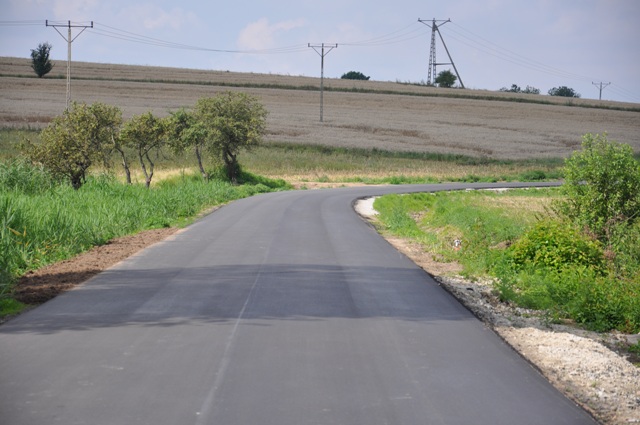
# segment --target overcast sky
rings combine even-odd
[[[321,1],[299,0],[174,1],[166,0],[0,0],[0,56],[29,57],[31,49],[46,40],[53,45],[51,57],[63,67],[67,56],[67,43],[53,28],[45,26],[45,20],[56,23],[88,24],[93,20],[94,26],[78,36],[79,28],[73,28],[72,60],[82,61],[314,76],[320,76],[320,57],[308,44],[339,44],[325,56],[325,77],[336,78],[351,70],[360,71],[375,81],[427,82],[431,29],[417,20],[452,20],[439,28],[466,88],[495,90],[517,84],[523,88],[530,84],[545,93],[552,87],[569,86],[586,98],[598,98],[599,89],[591,83],[612,83],[603,90],[602,99],[640,103],[640,0],[447,0],[435,1],[413,0],[379,1],[329,0]],[[437,44],[437,62],[450,62],[439,38]],[[452,67],[442,64],[437,72]]]

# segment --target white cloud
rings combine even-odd
[[[193,12],[185,11],[180,8],[174,8],[168,11],[149,3],[144,4],[135,5],[125,9],[119,15],[125,17],[128,21],[140,24],[147,30],[154,30],[166,28],[177,30],[189,24],[195,24],[199,21],[197,17]]]
[[[276,46],[275,39],[279,33],[290,31],[297,28],[303,27],[307,22],[303,19],[299,19],[279,22],[274,24],[270,24],[267,18],[262,18],[246,26],[240,33],[237,43],[239,48],[245,50],[257,50],[266,49]]]
[[[89,20],[94,19],[93,13],[98,5],[98,0],[55,0],[53,7],[53,13],[55,18],[59,20],[70,20],[74,21],[83,20]]]

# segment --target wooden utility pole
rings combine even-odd
[[[90,25],[72,24],[71,21],[66,21],[68,22],[64,24],[60,23],[56,23],[50,24],[48,20],[45,21],[47,27],[51,26],[67,41],[68,45],[67,72],[67,81],[66,104],[66,108],[68,109],[70,103],[71,97],[70,87],[71,85],[71,45],[74,40],[83,32],[88,28],[93,28],[93,21],[91,21]],[[68,35],[65,37],[58,29],[58,27],[68,27]],[[76,36],[72,38],[72,28],[79,28],[83,28]]]
[[[599,100],[602,100],[602,90],[612,83],[608,82],[610,83],[604,83],[602,82],[598,83],[592,82],[592,84],[599,88]]]
[[[320,55],[321,59],[321,74],[320,97],[320,122],[323,122],[323,90],[324,68],[324,57],[333,49],[338,47],[338,44],[326,45],[323,43],[319,45],[311,45],[310,42],[307,46],[312,48]],[[325,53],[325,48],[328,49]],[[321,49],[320,51],[317,49]]]

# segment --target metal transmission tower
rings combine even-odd
[[[439,29],[439,27],[449,22],[451,22],[450,19],[444,20],[437,20],[433,19],[430,22],[419,18],[418,21],[430,27],[432,31],[428,73],[427,85],[432,85],[432,75],[435,81],[436,73],[436,65],[452,65],[462,88],[465,88],[461,78],[453,61]],[[437,63],[436,58],[436,32],[437,32],[448,56],[450,61],[449,63]]]
[[[67,83],[66,104],[66,108],[68,109],[71,97],[70,93],[71,71],[71,45],[74,40],[83,32],[88,28],[93,28],[93,21],[91,21],[90,25],[72,24],[70,20],[67,23],[61,24],[58,23],[50,24],[48,20],[45,20],[47,27],[51,26],[67,41],[68,45],[67,73]],[[58,29],[58,27],[64,27],[68,28],[68,35],[65,37]],[[76,36],[72,38],[72,28],[83,28]]]
[[[338,47],[338,44],[325,45],[325,43],[318,45],[311,45],[310,42],[307,46],[312,48],[320,55],[321,59],[321,74],[320,97],[320,122],[323,122],[323,89],[324,67],[324,57],[333,49]],[[325,48],[329,49],[325,53]],[[320,51],[317,49],[321,49]]]
[[[602,90],[612,83],[608,82],[610,83],[604,83],[602,82],[598,83],[592,82],[592,84],[599,88],[599,100],[602,100]]]

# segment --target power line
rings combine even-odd
[[[20,21],[0,21],[0,26],[39,26],[42,24],[42,20],[24,20]]]
[[[346,46],[363,47],[376,46],[400,43],[421,37],[423,33],[422,29],[416,26],[414,21],[413,23],[395,31],[383,35],[360,41],[340,43],[341,46]]]
[[[584,81],[592,81],[593,78],[573,73],[549,66],[540,62],[535,61],[517,53],[502,47],[458,25],[453,25],[470,34],[472,37],[466,35],[449,27],[446,32],[449,37],[472,48],[511,63],[536,71],[552,75]],[[464,39],[463,40],[451,35],[451,31]]]
[[[173,42],[146,36],[123,30],[96,22],[96,27],[89,32],[102,36],[143,44],[176,49],[199,51],[218,53],[249,54],[276,54],[293,53],[306,51],[307,46],[302,44],[268,49],[243,50],[221,49],[208,48]]]
[[[614,83],[612,83],[610,87],[610,91],[618,95],[618,96],[631,102],[640,103],[640,96],[638,96],[632,93],[626,89]]]

